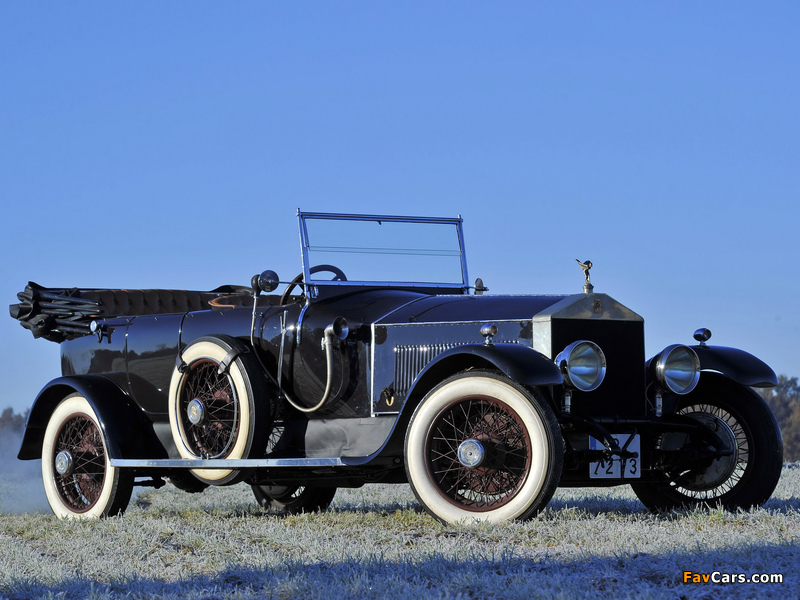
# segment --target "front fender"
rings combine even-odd
[[[151,422],[133,402],[127,393],[108,378],[96,375],[58,377],[43,388],[34,402],[29,415],[18,458],[24,460],[41,458],[41,449],[49,419],[58,404],[66,397],[77,392],[87,400],[98,417],[110,458],[167,458],[167,454],[155,433]]]
[[[426,365],[411,385],[401,412],[387,441],[379,452],[385,456],[402,457],[404,440],[408,425],[415,408],[428,392],[445,379],[469,368],[496,369],[518,383],[531,386],[540,386],[563,385],[563,378],[557,366],[544,355],[527,346],[509,343],[487,344],[469,344],[456,346],[443,352]]]
[[[777,385],[778,381],[776,374],[768,365],[756,357],[742,350],[734,348],[717,346],[697,345],[692,347],[700,361],[702,370],[719,372],[740,384],[753,387],[772,387]]]
[[[555,363],[539,352],[529,347],[510,343],[500,343],[496,344],[472,344],[460,345],[442,352],[423,369],[413,383],[407,397],[415,397],[415,391],[421,388],[425,392],[447,377],[467,367],[488,367],[497,369],[514,381],[523,385],[536,386],[563,385],[563,378]]]

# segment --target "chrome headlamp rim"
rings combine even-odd
[[[665,348],[655,359],[655,374],[660,385],[667,391],[680,395],[685,395],[693,391],[699,382],[701,367],[699,358],[693,349],[683,344],[674,344]]]
[[[555,362],[562,374],[565,385],[582,392],[592,392],[602,384],[606,374],[607,364],[604,353],[596,343],[586,340],[579,340],[570,344],[556,356]]]

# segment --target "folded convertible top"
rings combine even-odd
[[[207,309],[221,298],[228,296],[250,294],[250,288],[239,286],[222,286],[211,291],[199,291],[156,289],[142,289],[136,290],[114,289],[47,288],[30,281],[24,290],[16,295],[20,302],[9,306],[10,315],[16,319],[37,338],[41,337],[50,341],[60,342],[90,333],[90,322],[99,318],[132,316],[156,314],[183,313]]]

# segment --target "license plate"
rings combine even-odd
[[[640,457],[630,458],[623,460],[617,457],[612,460],[597,461],[590,463],[590,478],[595,479],[615,479],[640,478]],[[624,448],[628,443],[626,450],[641,455],[641,447],[639,434],[633,436],[633,438],[628,445],[631,434],[619,434],[612,437],[616,440],[620,448]],[[589,446],[591,450],[604,450],[605,447],[602,442],[590,436],[589,441]]]

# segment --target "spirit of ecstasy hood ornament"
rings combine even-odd
[[[585,262],[581,262],[579,259],[575,259],[578,263],[583,271],[585,278],[584,293],[592,293],[593,289],[590,279],[590,270],[593,266],[591,260],[586,260]]]

